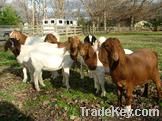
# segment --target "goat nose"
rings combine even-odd
[[[115,52],[113,56],[114,61],[118,61],[119,58],[118,53]]]
[[[80,50],[80,55],[83,56],[84,55],[84,51],[82,50]]]

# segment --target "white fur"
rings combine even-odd
[[[125,54],[132,54],[133,52],[133,51],[128,49],[124,49]]]
[[[95,42],[92,47],[96,53],[97,49],[98,51],[98,43],[99,45],[98,41],[95,41]]]
[[[22,64],[27,68],[28,68],[31,78],[34,82],[35,87],[37,91],[40,91],[39,84],[39,83],[43,86],[45,86],[42,79],[42,70],[53,71],[59,70],[59,69],[63,68],[64,72],[63,73],[63,80],[64,82],[65,80],[67,89],[70,88],[69,83],[69,69],[71,66],[73,62],[68,51],[64,52],[64,48],[58,48],[54,45],[56,44],[44,43],[38,43],[40,44],[30,45],[22,45],[20,54],[17,57],[18,62]]]
[[[100,87],[102,91],[101,96],[106,96],[105,85],[104,86],[105,80],[104,76],[105,74],[103,64],[101,63],[98,57],[98,51],[96,52],[97,54],[97,68],[96,69],[92,71],[90,69],[90,71],[92,74],[93,80],[94,78],[94,84],[96,85],[94,85],[97,90],[96,89],[96,93],[98,93],[100,89]]]
[[[46,36],[38,37],[40,36],[27,36],[26,41],[25,39],[25,44],[23,45],[32,45],[44,42]],[[24,66],[23,69],[23,82],[26,82],[28,78],[27,77],[27,70]],[[59,42],[60,38],[58,33],[54,32],[52,34],[56,37],[58,42]],[[56,73],[58,72],[54,72],[53,71],[52,76],[54,79],[56,77]],[[11,36],[13,32],[11,32],[10,34]],[[41,50],[41,47],[38,48]],[[56,44],[55,46],[57,46]],[[47,50],[48,52],[48,49]]]
[[[87,36],[89,37],[90,42],[92,42],[92,35]]]
[[[106,42],[106,38],[104,36],[100,36],[102,37],[99,37],[98,42],[99,40],[99,45],[100,47],[105,40]]]
[[[25,45],[31,45],[36,44],[42,42],[44,42],[45,36],[41,37],[37,36],[28,36],[26,39],[24,46]]]

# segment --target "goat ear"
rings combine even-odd
[[[11,47],[11,43],[10,39],[8,39],[5,44],[4,46],[4,50],[5,52],[7,51],[9,50],[7,49]]]
[[[103,64],[104,66],[104,64],[108,65],[109,64],[108,61],[109,63],[108,58],[108,54],[104,48],[100,48],[99,50],[98,57],[99,55],[99,59]]]
[[[93,56],[95,52],[92,47],[89,47],[88,52],[89,57],[92,57]]]

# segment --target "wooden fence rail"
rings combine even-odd
[[[22,29],[22,31],[28,34],[37,35],[43,35],[48,33],[57,32],[61,37],[62,35],[67,37],[68,36],[78,35],[82,34],[82,27],[78,26],[47,26],[43,27],[41,26],[37,26],[35,27],[27,27]]]
[[[78,35],[82,34],[82,27],[78,26],[47,26],[43,27],[43,26],[38,25],[34,27],[32,26],[22,26],[24,27],[20,26],[0,26],[0,36],[1,38],[4,34],[4,33],[8,32],[8,33],[14,30],[19,30],[29,35],[43,35],[49,33],[56,32],[61,36],[67,36],[65,37],[71,36]]]

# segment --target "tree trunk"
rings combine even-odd
[[[96,26],[96,30],[99,30],[100,24],[100,18],[98,16]]]
[[[104,30],[106,33],[107,29],[107,21],[106,10],[104,13]]]
[[[120,21],[117,25],[118,28],[117,29],[119,33],[121,30],[120,26],[121,28]]]
[[[95,22],[96,21],[92,20],[92,32],[94,35],[95,31]]]
[[[134,27],[134,16],[131,16],[130,29],[130,31],[132,31]]]

